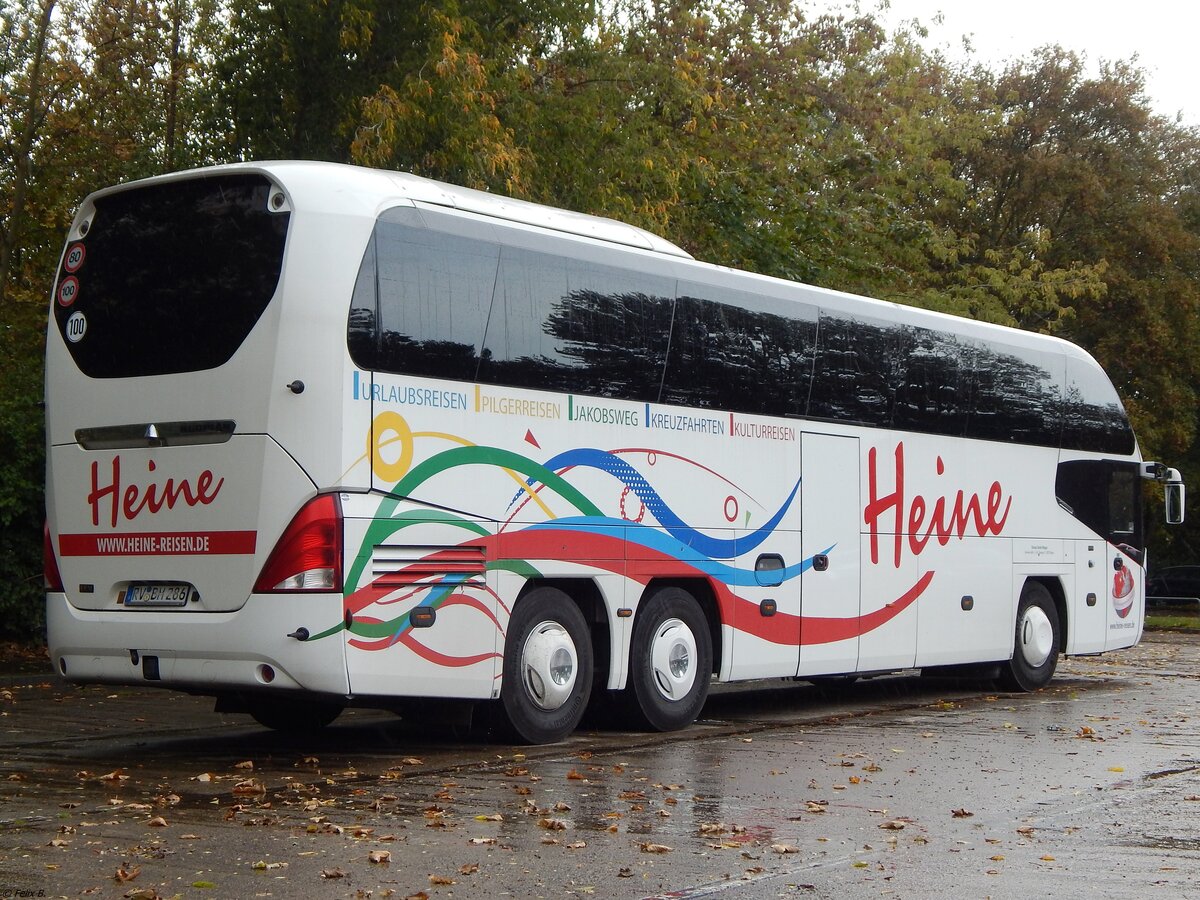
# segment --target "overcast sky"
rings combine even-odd
[[[1156,112],[1172,117],[1182,110],[1186,124],[1200,126],[1200,4],[1194,0],[1140,0],[1118,3],[1111,0],[911,0],[890,0],[890,10],[882,14],[884,21],[894,24],[917,17],[930,31],[929,42],[961,59],[961,37],[968,34],[977,55],[990,64],[1025,55],[1033,48],[1054,43],[1084,55],[1094,72],[1100,60],[1126,60],[1136,54],[1139,66],[1147,72],[1147,93]],[[846,5],[838,0],[810,0],[810,8],[842,9]],[[877,6],[876,0],[863,0],[864,10]],[[944,21],[936,26],[933,21],[940,11]]]

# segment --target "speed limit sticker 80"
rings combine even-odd
[[[86,246],[82,243],[75,243],[69,247],[66,253],[63,264],[66,271],[73,274],[81,268],[84,262],[86,255]]]

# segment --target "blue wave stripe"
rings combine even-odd
[[[669,534],[653,527],[614,518],[576,517],[559,519],[553,522],[528,526],[527,530],[562,530],[612,538],[616,529],[624,530],[624,539],[628,541],[688,563],[706,574],[731,587],[761,587],[754,571],[732,566],[699,552],[696,547],[675,539]],[[795,578],[812,567],[813,558],[809,557],[780,571],[781,581],[787,581]],[[827,554],[834,549],[835,545],[822,552]],[[737,541],[722,541],[734,545]]]
[[[665,502],[643,476],[626,461],[610,453],[592,448],[578,448],[560,454],[544,462],[546,468],[556,471],[569,467],[588,467],[606,472],[619,480],[634,492],[659,523],[687,546],[710,558],[729,558],[749,552],[761,544],[776,528],[795,498],[800,486],[799,479],[777,512],[763,525],[747,536],[732,540],[712,538],[687,525]],[[522,495],[518,493],[513,501]]]

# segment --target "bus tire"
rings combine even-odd
[[[285,734],[296,736],[311,735],[319,732],[333,722],[343,710],[343,704],[314,698],[296,698],[265,695],[247,700],[247,710],[255,721],[264,727]]]
[[[576,728],[587,706],[592,687],[593,661],[589,629],[580,609],[564,591],[550,587],[541,587],[533,590],[518,602],[509,621],[505,644],[501,701],[507,722],[518,739],[531,744],[553,743],[564,739]]]
[[[1057,609],[1048,589],[1041,583],[1030,580],[1023,587],[1017,614],[1012,658],[1000,674],[1000,684],[1008,690],[1026,692],[1037,690],[1048,684],[1057,666],[1060,642],[1060,623]]]
[[[696,720],[707,698],[712,670],[712,644],[707,620],[698,603],[690,593],[678,587],[667,587],[656,592],[644,603],[635,623],[631,649],[630,674],[630,712],[639,725],[657,731],[669,731],[684,728]]]

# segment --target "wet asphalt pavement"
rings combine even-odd
[[[51,675],[0,675],[0,897],[567,897],[986,897],[1200,897],[1200,637],[1153,633],[1134,651],[1063,663],[1050,688],[1033,695],[997,694],[988,685],[901,676],[875,679],[833,691],[784,682],[714,692],[699,723],[679,734],[649,735],[610,729],[582,732],[557,746],[525,748],[464,737],[450,725],[352,709],[319,738],[296,742],[263,730],[244,717],[213,714],[211,701],[152,690],[70,686]]]

